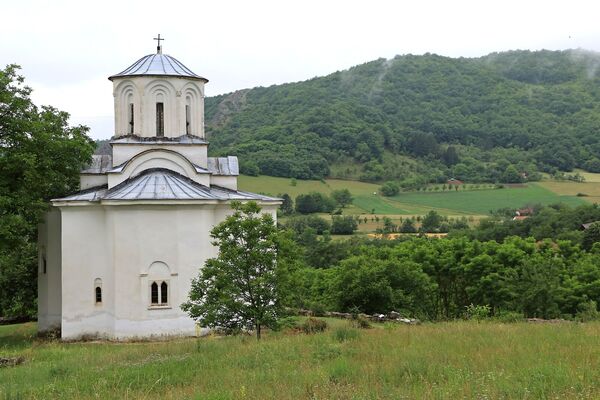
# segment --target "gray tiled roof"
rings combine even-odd
[[[232,190],[216,186],[207,187],[191,180],[190,179],[170,170],[160,168],[147,170],[136,176],[125,181],[109,190],[104,187],[99,187],[80,192],[60,199],[56,199],[52,201],[86,201],[115,200],[215,200],[219,201],[242,200],[249,200],[278,202],[280,199],[248,192]]]
[[[136,62],[126,69],[116,74],[109,77],[110,80],[120,77],[143,76],[147,75],[152,76],[170,76],[181,77],[204,80],[206,83],[208,80],[196,74],[175,58],[165,54],[149,54],[136,61]]]
[[[236,156],[230,156],[226,157],[208,157],[208,171],[214,175],[222,175],[235,176],[239,175],[239,167],[238,160]]]

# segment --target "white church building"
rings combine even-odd
[[[143,57],[122,72],[108,77],[113,84],[115,129],[111,143],[113,155],[94,155],[91,166],[81,172],[79,193],[52,200],[52,206],[39,230],[38,325],[39,332],[60,329],[62,339],[76,339],[87,336],[116,339],[165,335],[195,335],[198,331],[195,322],[179,307],[187,298],[193,280],[208,258],[217,256],[218,251],[211,243],[210,230],[231,212],[231,200],[254,201],[275,218],[280,199],[237,190],[238,162],[237,157],[208,158],[204,126],[204,87],[208,80],[194,73],[175,58],[161,52],[160,40],[157,53]]]

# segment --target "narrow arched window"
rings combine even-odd
[[[151,285],[151,304],[154,305],[158,305],[159,303],[159,297],[158,284],[155,282],[154,281]]]
[[[134,132],[134,104],[132,103],[130,103],[128,109],[128,113],[129,127],[128,132],[129,134],[133,134]]]
[[[186,125],[186,134],[188,134],[188,136],[191,132],[191,121],[190,106],[188,105],[185,106]]]
[[[164,103],[160,102],[156,102],[156,135],[160,137],[164,136]]]
[[[161,284],[161,304],[164,305],[168,304],[168,285],[167,283],[163,281]]]
[[[95,301],[97,304],[102,302],[102,289],[100,286],[96,286],[95,291]]]

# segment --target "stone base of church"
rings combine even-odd
[[[186,316],[165,319],[151,320],[131,320],[119,319],[115,320],[108,316],[104,315],[98,315],[70,321],[63,320],[62,325],[61,336],[62,340],[71,341],[95,339],[114,340],[151,339],[157,339],[169,337],[201,336],[205,333],[203,329],[198,329],[194,320]]]

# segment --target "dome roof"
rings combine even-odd
[[[141,76],[164,76],[179,77],[202,80],[208,83],[208,80],[196,74],[175,58],[165,54],[160,53],[156,54],[150,54],[141,58],[125,70],[109,77],[109,81],[115,78]]]

